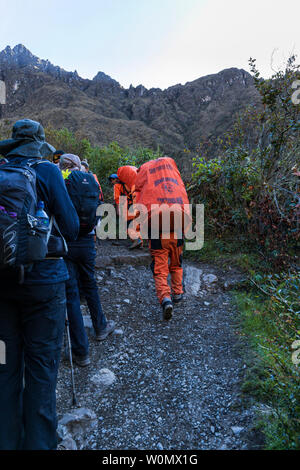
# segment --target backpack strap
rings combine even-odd
[[[38,159],[40,160],[33,159],[30,159],[28,160],[27,161],[27,165],[32,168],[34,168],[34,166],[36,166],[42,163],[46,163],[49,161],[47,160]]]
[[[68,252],[68,248],[67,243],[61,232],[57,223],[54,216],[52,216],[50,220],[49,226],[49,230],[47,236],[47,245],[50,238],[52,232],[53,226],[56,229],[63,242],[65,253],[66,255]],[[59,259],[63,256],[57,257],[51,257],[46,256],[46,259]]]
[[[66,252],[68,252],[68,248],[67,243],[61,232],[54,216],[52,216],[51,219],[53,219],[53,224],[56,229],[61,237],[63,241],[64,247]]]
[[[121,184],[126,195],[129,200],[129,203],[132,204],[133,202],[133,197],[131,192],[126,189],[125,185],[126,184],[120,181]]]
[[[47,240],[46,238],[47,243],[47,245],[52,231],[54,220],[54,216],[51,216],[48,229]]]
[[[55,218],[56,217],[52,215],[50,219],[49,228],[49,230],[47,236],[47,243],[48,243],[50,236],[52,232],[53,227],[55,227],[55,228],[61,237],[63,242],[66,253],[68,250],[67,243],[60,230]],[[42,163],[46,163],[49,161],[47,160],[32,160],[28,161],[28,165],[33,168],[38,165]]]

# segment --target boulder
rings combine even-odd
[[[74,439],[69,435],[68,435],[59,443],[58,450],[78,450],[77,447],[77,445]]]
[[[214,288],[217,282],[218,282],[218,277],[213,274],[204,274],[202,280],[203,278],[203,282],[206,288],[209,289]]]
[[[93,383],[98,386],[101,386],[106,387],[111,385],[116,381],[116,377],[114,373],[108,369],[104,368],[100,370],[90,379],[92,383]]]
[[[78,448],[82,449],[89,445],[89,440],[90,436],[97,428],[97,417],[95,413],[91,410],[86,408],[77,408],[67,413],[59,420],[58,425],[58,435],[62,440],[63,443],[65,441],[72,445],[70,438],[75,441]]]

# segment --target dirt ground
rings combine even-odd
[[[184,269],[186,293],[183,302],[175,306],[173,318],[169,323],[162,320],[161,309],[155,294],[154,286],[147,249],[129,252],[126,241],[117,246],[110,241],[101,241],[99,245],[96,275],[103,308],[107,318],[115,320],[117,331],[102,343],[95,341],[86,306],[82,306],[90,342],[91,365],[84,369],[75,366],[75,378],[79,405],[95,412],[97,423],[83,448],[108,450],[155,449],[199,450],[212,449],[254,449],[259,447],[259,440],[253,428],[255,417],[255,410],[241,394],[241,382],[246,369],[244,357],[247,349],[239,334],[237,314],[228,288],[241,275],[229,267],[227,272],[222,272],[213,266],[184,262]],[[60,366],[57,394],[59,418],[71,410],[71,377],[69,364],[65,359]]]

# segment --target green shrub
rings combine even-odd
[[[66,129],[55,130],[49,127],[46,131],[46,138],[55,148],[60,149],[67,153],[73,153],[77,155],[82,159],[87,159],[89,163],[92,172],[96,173],[102,187],[104,193],[105,199],[111,199],[113,194],[112,187],[108,181],[109,174],[116,173],[120,166],[128,165],[139,166],[149,160],[158,158],[162,156],[159,150],[155,151],[145,148],[139,148],[133,149],[120,147],[115,141],[104,147],[92,146],[89,140],[76,133],[75,134]]]
[[[285,71],[276,73],[270,80],[263,80],[256,69],[254,60],[250,59],[255,85],[261,97],[261,105],[249,107],[239,115],[232,130],[219,141],[220,154],[214,159],[207,158],[204,145],[200,146],[200,152],[193,162],[193,173],[188,189],[193,202],[205,203],[206,225],[208,231],[222,238],[226,233],[247,234],[249,238],[256,243],[258,249],[271,259],[275,265],[285,266],[290,254],[300,236],[299,225],[300,202],[299,189],[300,133],[300,107],[293,104],[291,100],[293,82],[299,75],[299,66],[295,65],[294,56],[288,62]]]

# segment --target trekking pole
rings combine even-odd
[[[72,392],[73,396],[72,403],[73,407],[77,405],[76,391],[75,387],[74,372],[72,354],[71,343],[70,336],[69,323],[67,311],[66,312],[66,324],[67,336],[68,344],[69,354],[71,369]]]

